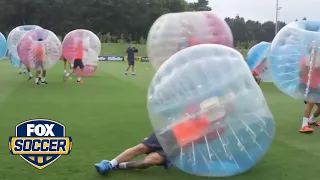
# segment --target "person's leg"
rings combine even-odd
[[[77,83],[83,83],[83,81],[81,75],[82,73],[83,75],[84,69],[84,65],[82,61],[79,61],[79,65],[81,73],[78,74]]]
[[[42,79],[41,79],[43,84],[48,84],[46,81],[46,70],[42,64]]]
[[[67,62],[68,61],[64,60],[64,74],[68,73],[67,72]]]
[[[102,174],[113,169],[118,167],[118,165],[122,163],[131,161],[134,158],[139,155],[146,154],[153,152],[156,152],[162,150],[162,148],[160,144],[157,139],[156,135],[154,133],[149,136],[149,137],[144,139],[140,144],[134,147],[128,149],[110,161],[106,160],[104,160],[97,164],[95,164],[95,166],[97,170],[100,174]]]
[[[19,74],[22,74],[23,64],[20,60],[19,65]]]
[[[29,75],[28,81],[30,81],[33,77],[30,67],[26,67],[27,71]]]
[[[72,72],[70,73],[66,73],[64,77],[65,80],[75,74],[76,74],[76,70],[79,65],[78,66],[78,61],[76,60],[74,60],[72,68]]]
[[[131,64],[132,70],[132,75],[135,75],[135,64],[134,60]]]
[[[118,166],[119,169],[146,169],[153,166],[157,166],[164,165],[166,161],[166,159],[158,153],[156,152],[155,152],[148,154],[143,160],[139,160],[126,162],[120,163]]]
[[[36,75],[35,82],[38,87],[40,84],[39,80],[41,76],[41,69],[42,68],[38,67],[38,65],[36,65]]]
[[[127,73],[129,70],[131,66],[129,62],[128,67],[125,72],[125,75],[127,75]]]
[[[300,130],[300,132],[305,133],[310,133],[314,131],[312,130],[314,129],[310,128],[308,124],[312,109],[314,105],[314,103],[307,102],[305,106],[303,119],[302,126]]]
[[[142,143],[135,146],[126,150],[110,161],[106,160],[104,160],[99,163],[95,164],[95,167],[98,173],[103,174],[113,169],[117,169],[121,163],[128,162],[132,160],[136,157],[140,155],[149,153],[150,152],[150,148],[144,144]]]
[[[150,148],[144,144],[140,143],[142,144],[138,144],[138,145],[128,149],[123,152],[115,158],[109,162],[111,163],[112,167],[116,167],[118,165],[122,163],[131,161],[131,160],[140,155],[146,154],[150,152]]]

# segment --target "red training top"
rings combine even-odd
[[[84,46],[82,42],[78,43],[78,45],[76,49],[76,58],[74,59],[82,60],[83,59],[83,55],[84,51],[83,53],[84,50]]]
[[[38,61],[44,61],[44,57],[43,48],[41,44],[40,44],[36,46],[35,49],[35,60]]]
[[[317,89],[319,88],[320,82],[320,67],[316,68],[314,63],[312,66],[313,68],[311,73],[310,82],[310,87]],[[308,78],[310,67],[306,66],[305,63],[307,59],[308,58],[303,58],[300,62],[300,72],[304,73],[300,78],[300,82],[306,84],[307,84],[309,80],[309,76]]]

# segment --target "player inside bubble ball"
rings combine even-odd
[[[82,74],[84,70],[84,66],[83,59],[85,50],[87,53],[88,51],[88,49],[86,48],[82,39],[76,39],[76,46],[75,51],[76,55],[74,60],[73,63],[73,69],[71,73],[66,73],[64,77],[65,80],[71,76],[78,73],[75,71],[78,69],[76,68],[80,68],[81,73],[79,73],[78,74],[77,83],[83,83],[83,82],[82,78],[80,74]]]
[[[35,57],[35,63],[36,75],[35,82],[38,87],[40,85],[40,81],[43,84],[49,84],[46,81],[46,70],[44,66],[45,56],[44,48],[42,43],[43,39],[39,38],[37,43],[34,49]],[[41,74],[42,72],[42,76]]]
[[[316,63],[318,61],[320,62],[320,52],[315,52],[314,48],[309,49],[309,54],[300,61],[300,79],[299,90],[301,94],[305,97],[305,105],[304,114],[300,131],[302,133],[311,133],[315,130],[310,126],[320,126],[320,123],[316,121],[316,119],[320,114],[320,104],[318,103],[313,103],[317,100],[320,101],[320,91],[319,87],[320,83],[320,63]],[[315,112],[311,115],[312,110],[314,106],[318,106]]]
[[[137,145],[126,150],[112,160],[110,161],[104,160],[94,165],[98,173],[103,174],[112,170],[125,169],[146,169],[152,166],[164,166],[166,169],[172,166],[172,164],[169,159],[168,154],[172,157],[177,157],[181,151],[182,147],[184,149],[190,148],[192,143],[203,143],[217,139],[219,134],[223,134],[225,130],[224,123],[225,118],[228,111],[232,111],[232,107],[229,103],[234,97],[233,92],[220,98],[216,97],[209,98],[199,103],[188,107],[182,115],[183,120],[173,125],[163,132],[158,134],[158,137],[153,133],[147,138]],[[166,147],[171,148],[166,150],[166,154],[158,140],[158,138],[163,139]],[[136,156],[147,154],[147,156],[142,160],[133,160]]]

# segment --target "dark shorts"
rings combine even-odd
[[[135,65],[135,61],[133,60],[128,60],[128,65],[130,65],[134,66]]]
[[[305,101],[304,101],[306,105],[306,102],[315,102],[316,100],[320,100],[320,88],[318,89],[310,87],[309,87],[307,100],[305,97]],[[300,95],[304,95],[306,93],[307,85],[303,83],[300,83],[299,86],[299,92],[302,94]]]
[[[162,148],[155,134],[153,133],[146,139],[141,142],[143,144],[149,148],[150,150],[149,154],[150,153],[154,153],[153,152],[157,153],[164,158],[164,162],[161,165],[165,167],[166,169],[171,167],[172,165],[170,161],[167,157]]]
[[[39,68],[44,69],[44,62],[42,61],[36,61],[35,64],[35,68],[37,69],[41,69]]]
[[[82,70],[84,67],[83,61],[79,59],[75,59],[73,65],[73,69],[77,69],[75,68],[80,67]]]

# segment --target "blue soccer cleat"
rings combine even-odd
[[[107,172],[112,170],[113,169],[111,164],[110,161],[106,160],[104,160],[99,163],[95,164],[95,167],[98,173],[101,174],[105,174]]]

